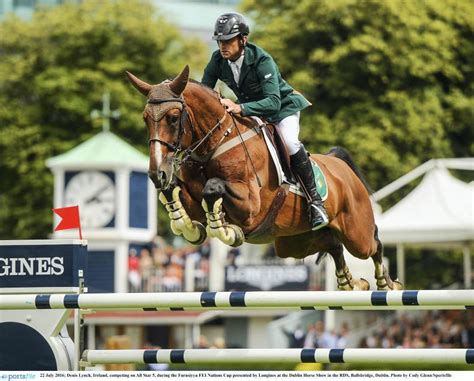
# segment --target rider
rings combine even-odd
[[[298,138],[300,128],[299,124],[300,110],[312,105],[300,93],[296,91],[283,79],[273,58],[265,51],[259,47],[248,42],[249,27],[242,15],[235,13],[228,13],[220,16],[216,21],[213,38],[218,44],[219,50],[215,51],[204,72],[202,83],[213,89],[218,79],[226,83],[238,98],[238,104],[228,99],[221,99],[221,103],[226,107],[227,111],[244,116],[263,116],[268,121],[275,124],[284,140],[289,153],[292,168],[301,180],[311,199],[309,203],[310,223],[313,231],[328,225],[329,219],[321,198],[316,188],[314,175],[308,155],[303,145]]]

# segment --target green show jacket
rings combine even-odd
[[[270,54],[253,44],[248,43],[245,48],[245,52],[238,85],[236,82],[231,69],[226,59],[221,56],[220,51],[216,50],[206,68],[201,83],[213,89],[218,79],[226,83],[229,88],[235,93],[241,106],[243,116],[261,116],[270,122],[277,123],[286,117],[312,105],[303,95],[293,89],[282,77],[276,64]]]

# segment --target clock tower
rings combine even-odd
[[[145,245],[155,238],[157,231],[156,213],[157,197],[153,184],[148,178],[148,157],[109,131],[109,118],[115,115],[110,111],[108,93],[104,97],[104,108],[101,114],[103,121],[103,131],[64,154],[48,159],[46,163],[54,175],[54,208],[79,205],[83,237],[88,240],[89,256],[89,264],[87,284],[90,292],[127,292],[128,256],[131,247]],[[77,230],[62,230],[53,233],[53,238],[77,238]],[[99,113],[94,111],[92,117]],[[55,225],[59,222],[56,216]]]

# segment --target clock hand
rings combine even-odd
[[[87,205],[88,204],[95,201],[99,201],[99,195],[108,188],[109,185],[105,185],[97,191],[90,197],[84,201]]]

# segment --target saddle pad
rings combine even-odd
[[[323,172],[315,161],[311,159],[312,168],[314,173],[317,190],[320,195],[322,200],[324,201],[327,199],[329,191],[326,179]],[[303,192],[299,183],[295,184],[290,184],[289,191],[300,196],[305,197]]]
[[[285,183],[289,184],[289,191],[300,196],[305,197],[303,192],[299,183],[294,184],[287,179],[284,173],[277,153],[274,146],[271,142],[271,139],[267,136],[268,132],[264,129],[262,129],[264,138],[271,157],[274,163],[277,173],[279,186]],[[316,162],[310,159],[315,177],[315,180],[318,192],[324,202],[328,198],[328,187],[327,182],[323,173]]]

